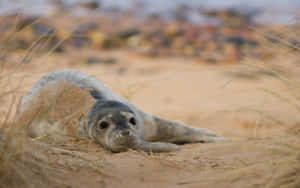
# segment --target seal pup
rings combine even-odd
[[[199,142],[213,142],[225,140],[226,139],[209,130],[190,126],[180,122],[165,119],[157,117],[149,113],[144,112],[125,99],[120,97],[109,89],[108,87],[99,80],[92,76],[75,70],[60,70],[46,74],[37,82],[33,86],[25,95],[22,100],[20,108],[20,114],[30,107],[30,103],[39,97],[39,91],[61,82],[68,82],[83,89],[89,89],[90,93],[96,100],[84,119],[84,123],[79,123],[78,134],[82,136],[86,136],[113,152],[119,152],[131,149],[142,150],[148,152],[168,152],[180,149],[177,144]]]

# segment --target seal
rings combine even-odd
[[[178,144],[200,142],[213,142],[225,140],[225,138],[217,135],[215,132],[205,129],[190,126],[181,122],[164,119],[143,111],[125,99],[112,92],[108,87],[99,80],[94,77],[76,70],[61,70],[49,73],[41,78],[25,95],[22,100],[19,112],[23,113],[26,109],[30,108],[30,103],[39,97],[39,91],[52,85],[61,82],[68,82],[83,89],[89,89],[91,96],[97,100],[88,112],[86,116],[78,129],[79,135],[86,136],[112,152],[121,152],[130,149],[140,150],[148,152],[168,152],[180,149]]]

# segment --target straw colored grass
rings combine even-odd
[[[287,130],[281,135],[258,139],[255,133],[253,139],[246,139],[242,141],[223,143],[216,145],[190,145],[177,153],[165,154],[150,154],[139,151],[131,151],[124,154],[111,154],[89,140],[78,137],[77,130],[79,122],[87,113],[94,101],[87,90],[83,90],[71,84],[63,82],[49,88],[43,89],[23,114],[18,114],[17,110],[20,102],[18,87],[10,87],[12,73],[15,73],[18,67],[8,73],[3,71],[3,67],[1,64],[0,75],[0,99],[5,107],[0,120],[0,185],[4,187],[67,187],[73,185],[75,178],[71,179],[66,178],[78,174],[81,169],[87,169],[94,172],[94,176],[86,175],[86,183],[95,180],[99,177],[104,177],[115,183],[113,176],[129,178],[129,182],[138,178],[122,173],[131,170],[131,166],[127,169],[127,162],[137,171],[139,175],[145,173],[152,183],[156,173],[163,178],[169,174],[185,176],[185,180],[175,178],[178,186],[211,187],[227,187],[232,185],[236,187],[265,187],[270,188],[281,187],[300,188],[299,124],[291,125],[284,125],[271,115],[253,108],[242,108],[238,110],[247,113],[255,113],[261,115],[262,120],[254,120],[246,122],[241,122],[243,128],[247,130],[258,130],[262,127],[272,129],[279,125]],[[245,68],[250,66],[255,74],[267,74],[281,81],[282,87],[286,88],[286,93],[276,93],[265,88],[260,89],[270,96],[275,97],[299,109],[299,82],[294,76],[289,74],[288,67],[274,65],[267,62],[255,60],[255,64],[245,64]],[[278,56],[282,60],[289,61],[290,59],[299,61],[299,48],[291,48],[290,43],[281,39],[279,44],[271,44],[263,38],[267,31],[256,31],[262,38],[262,45],[272,51],[278,52]],[[38,51],[38,47],[43,46],[41,38],[32,45],[17,66],[30,62]],[[131,85],[120,93],[123,97],[131,99],[137,91],[144,88],[147,84]],[[155,172],[150,172],[142,165],[158,164]],[[60,41],[43,57],[46,58],[59,45],[64,41]],[[106,156],[111,158],[117,164],[114,166],[105,160]],[[286,29],[283,33],[287,35],[295,36],[294,32]],[[13,40],[16,30],[8,34],[9,40]],[[259,154],[262,160],[254,158]],[[172,187],[176,182],[169,182]],[[294,66],[293,62],[287,62],[290,65]],[[97,183],[95,188],[103,184]],[[205,168],[198,169],[202,164]],[[122,171],[114,170],[113,166]],[[117,165],[124,166],[123,170]],[[86,184],[76,185],[81,187]],[[271,122],[268,126],[265,122]],[[124,181],[119,181],[124,185]]]

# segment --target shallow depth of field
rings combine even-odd
[[[244,7],[201,6],[194,3],[181,4],[177,2],[172,8],[160,9],[156,12],[151,11],[151,1],[128,1],[124,7],[115,5],[108,6],[98,1],[81,1],[69,4],[64,1],[54,0],[48,1],[50,9],[37,8],[39,13],[35,12],[27,4],[25,10],[0,8],[0,75],[0,187],[193,187],[235,187],[300,188],[300,39],[299,6],[296,2],[290,18],[285,21],[278,19],[280,15],[264,6],[254,8]],[[42,91],[40,97],[25,114],[19,114],[18,109],[23,95],[45,74],[59,69],[75,69],[98,78],[119,95],[129,100],[143,110],[164,118],[181,121],[193,126],[210,129],[227,138],[228,141],[216,143],[199,143],[182,145],[180,150],[172,153],[148,153],[132,150],[120,153],[112,153],[89,140],[77,136],[75,129],[79,119],[83,117],[94,101],[85,90],[71,87],[66,83],[62,83],[56,93],[46,89]],[[10,6],[24,5],[23,1],[11,3],[3,1],[0,6]],[[70,134],[48,131],[59,125]],[[274,19],[265,19],[266,12],[274,14]],[[38,134],[32,131],[37,127],[42,131]],[[168,6],[161,1],[161,7]]]

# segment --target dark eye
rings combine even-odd
[[[100,130],[101,129],[105,129],[109,127],[109,123],[106,121],[102,121],[99,125]]]
[[[134,125],[136,125],[136,119],[133,117],[132,116],[129,120],[130,123]]]

